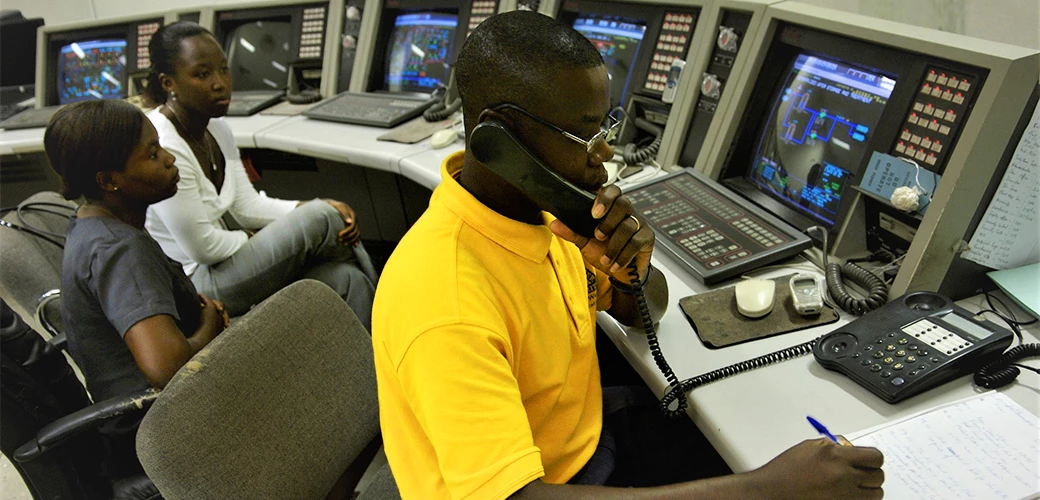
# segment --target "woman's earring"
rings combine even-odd
[[[170,91],[169,95],[169,99],[173,101],[176,101],[177,99],[174,91]]]

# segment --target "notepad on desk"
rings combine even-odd
[[[1027,499],[1040,498],[1040,418],[1002,393],[992,391],[984,394],[934,408],[897,421],[847,435],[854,445],[876,447],[884,453],[885,498],[894,500]]]

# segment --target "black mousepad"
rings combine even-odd
[[[774,308],[769,314],[760,318],[747,318],[738,312],[733,286],[687,297],[680,299],[679,304],[684,314],[690,322],[702,342],[710,348],[718,348],[753,340],[836,322],[839,318],[838,314],[830,307],[825,304],[820,314],[816,316],[800,316],[793,306],[789,284],[791,275],[773,279],[776,284]]]

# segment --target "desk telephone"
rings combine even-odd
[[[941,295],[929,292],[918,292],[906,295],[822,337],[813,349],[814,358],[826,368],[842,373],[889,403],[896,403],[936,386],[974,371],[1009,347],[1014,333],[988,321],[974,319],[974,315]]]
[[[652,356],[670,386],[661,401],[661,410],[670,417],[685,415],[686,393],[695,388],[736,374],[813,352],[817,361],[826,368],[845,374],[889,403],[895,403],[985,366],[975,374],[975,383],[985,387],[998,387],[1010,382],[1017,374],[1017,368],[1005,366],[1016,359],[1040,354],[1037,344],[1019,346],[1000,356],[1012,341],[1013,333],[990,322],[976,320],[972,314],[941,295],[929,292],[918,292],[903,296],[819,338],[690,378],[680,382],[663,356],[648,311],[642,318]],[[475,127],[470,138],[470,148],[477,159],[512,185],[525,193],[542,209],[551,213],[579,234],[590,236],[598,222],[590,216],[595,195],[581,189],[564,179],[534,156],[501,121],[488,120]],[[641,311],[647,311],[641,288],[636,287]]]

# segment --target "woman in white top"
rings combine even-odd
[[[225,53],[212,35],[198,24],[181,22],[162,27],[149,42],[152,70],[146,96],[159,106],[147,114],[157,130],[163,148],[174,155],[180,175],[177,195],[149,207],[146,228],[168,256],[180,262],[200,292],[223,302],[231,315],[239,315],[291,282],[304,278],[318,279],[338,291],[365,325],[369,326],[374,287],[353,259],[352,249],[361,239],[354,211],[344,203],[333,200],[294,201],[273,199],[259,194],[248,179],[230,128],[222,119],[230,104],[231,82]],[[240,226],[257,232],[227,229],[222,216],[229,213]]]

